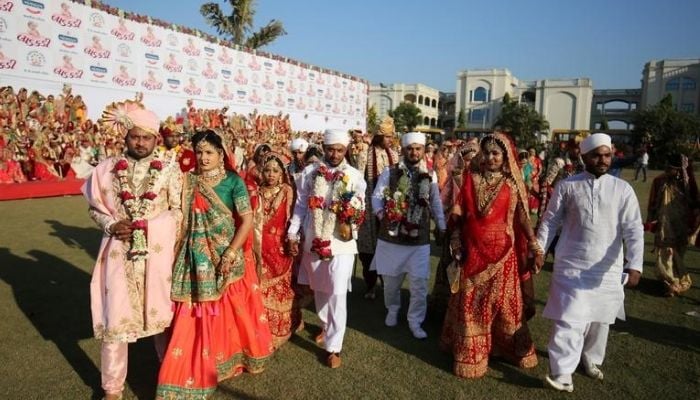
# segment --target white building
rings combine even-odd
[[[668,94],[672,94],[674,108],[679,111],[683,111],[700,116],[700,92],[697,87],[700,80],[700,59],[665,59],[663,60],[651,60],[645,64],[642,74],[642,107],[646,109],[657,104]]]
[[[370,85],[369,96],[369,107],[374,106],[380,120],[388,115],[389,111],[394,109],[402,102],[409,102],[414,104],[421,110],[421,114],[424,122],[415,129],[424,129],[437,127],[439,99],[439,90],[422,84],[405,84],[401,83],[391,84],[380,84],[376,85]]]
[[[501,109],[503,96],[507,93],[515,100],[529,104],[550,123],[550,133],[564,133],[574,131],[589,131],[591,104],[593,93],[592,81],[588,78],[566,79],[549,79],[530,81],[520,81],[507,69],[471,69],[458,72],[457,79],[455,115],[456,120],[462,110],[468,130],[485,131],[490,130]]]

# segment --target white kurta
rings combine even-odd
[[[300,183],[297,189],[297,198],[288,231],[290,237],[297,237],[301,228],[305,230],[302,261],[301,259],[299,282],[305,284],[311,284],[312,289],[329,293],[337,293],[347,291],[348,285],[352,272],[352,262],[349,266],[342,260],[336,260],[332,262],[319,260],[315,253],[311,253],[310,249],[313,239],[312,215],[308,211],[308,198],[312,195],[315,173],[318,165],[314,164],[306,167],[301,174]],[[339,239],[335,231],[331,240],[331,250],[333,255],[353,255],[357,253],[356,236],[356,227],[352,227],[355,239],[346,242]],[[360,172],[346,163],[344,173],[351,178],[347,188],[353,191],[364,202],[366,184]],[[338,268],[328,268],[330,264],[334,265]],[[330,171],[334,172],[335,168],[328,167]]]
[[[405,272],[410,276],[428,279],[430,274],[430,265],[429,261],[430,251],[430,245],[403,245],[391,243],[378,239],[374,257],[370,270],[376,270],[380,275],[397,276]],[[430,212],[440,230],[445,230],[444,214],[435,172],[432,172],[432,180],[430,188]],[[381,218],[384,208],[384,191],[390,182],[390,168],[386,167],[379,177],[372,196],[372,208],[376,215]]]
[[[616,317],[624,319],[622,274],[623,268],[642,271],[644,238],[642,222],[637,198],[631,186],[625,181],[607,174],[597,179],[588,172],[583,172],[558,183],[540,225],[537,238],[543,249],[548,248],[560,227],[561,233],[555,252],[555,258],[548,300],[543,314],[546,318],[565,321],[613,323]],[[626,250],[623,260],[623,243]]]

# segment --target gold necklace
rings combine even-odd
[[[482,178],[478,183],[477,192],[477,205],[479,213],[483,216],[488,214],[494,201],[498,194],[504,182],[503,176],[501,172],[492,173],[490,177],[487,171],[483,173]],[[493,180],[493,182],[489,182],[489,178]]]
[[[225,174],[225,170],[221,167],[206,171],[199,173],[199,179],[211,185],[217,184],[224,178]]]

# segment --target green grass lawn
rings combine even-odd
[[[647,236],[644,278],[638,289],[626,291],[627,322],[619,321],[611,328],[602,382],[592,380],[579,373],[574,376],[575,393],[562,394],[543,387],[542,378],[547,372],[546,345],[550,323],[539,315],[531,321],[530,328],[537,347],[540,365],[532,370],[521,370],[498,360],[492,360],[489,374],[481,380],[463,380],[453,376],[451,355],[438,351],[437,341],[442,321],[436,316],[429,316],[424,326],[430,336],[425,342],[413,339],[405,321],[405,307],[397,328],[388,328],[383,325],[385,313],[381,296],[373,302],[362,299],[364,286],[358,266],[354,281],[355,291],[349,294],[348,328],[343,351],[343,366],[337,370],[327,369],[320,358],[324,352],[314,344],[313,338],[318,331],[318,321],[313,312],[305,309],[306,329],[297,335],[274,356],[264,373],[256,376],[246,375],[221,383],[213,399],[283,399],[356,398],[365,399],[685,399],[700,398],[700,317],[686,314],[700,314],[700,253],[693,247],[685,257],[694,281],[693,288],[682,296],[674,298],[661,297],[660,286],[655,279],[651,236]],[[0,338],[0,399],[87,399],[100,397],[99,343],[92,338],[88,288],[100,237],[99,232],[87,215],[86,204],[80,196],[63,198],[0,202]],[[154,395],[158,367],[151,340],[145,339],[131,346],[126,399],[151,399]],[[536,277],[538,313],[543,309],[551,273],[546,270]],[[632,181],[644,213],[650,184]]]

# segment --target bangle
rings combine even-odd
[[[224,253],[223,253],[221,258],[225,259],[231,262],[235,262],[240,258],[240,254],[242,254],[238,251],[232,251],[227,249]],[[234,254],[232,256],[231,252],[232,253]]]
[[[530,240],[528,243],[528,249],[533,253],[536,255],[543,255],[544,251],[537,240]]]

